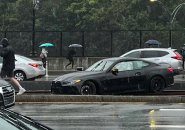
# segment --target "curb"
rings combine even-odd
[[[50,95],[46,94],[48,95],[22,95],[16,96],[16,102],[35,102],[46,102],[50,103],[59,102],[63,103],[70,102],[106,102],[144,102],[161,103],[185,103],[185,96],[111,96],[102,96],[98,95],[94,96],[87,96],[69,95]]]

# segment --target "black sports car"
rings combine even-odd
[[[157,93],[162,91],[165,88],[170,86],[174,84],[173,70],[170,66],[166,65],[161,65],[140,59],[128,58],[123,58],[117,57],[115,58],[109,58],[101,60],[97,62],[84,71],[80,71],[63,75],[58,77],[52,81],[51,88],[51,93],[56,94],[62,94],[71,93],[75,94],[88,95],[103,94],[107,93],[110,94],[123,93],[133,91],[144,91],[153,92]]]
[[[48,127],[37,122],[36,122],[30,118],[19,114],[15,112],[11,111],[7,109],[0,109],[0,130],[52,130],[52,129]]]

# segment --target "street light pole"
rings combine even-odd
[[[33,4],[32,13],[33,18],[32,16],[32,39],[31,50],[30,55],[32,56],[36,56],[35,45],[35,12],[37,8],[39,1],[40,0],[33,0]]]
[[[165,10],[166,11],[167,11],[170,16],[170,21],[169,19],[170,25],[170,41],[169,46],[172,47],[172,35],[173,23],[176,16],[178,12],[183,5],[185,5],[185,2],[180,4],[176,6],[172,13],[168,10],[166,6],[159,0],[149,0],[152,2],[159,2]]]

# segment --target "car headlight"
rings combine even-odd
[[[76,84],[82,81],[80,80],[72,80],[70,81],[65,81],[61,84],[64,86],[67,86]]]

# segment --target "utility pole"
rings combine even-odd
[[[32,57],[36,56],[37,52],[36,54],[35,47],[35,13],[38,8],[38,5],[40,1],[38,0],[33,0],[32,14],[32,35],[31,48],[30,56],[34,56]]]

